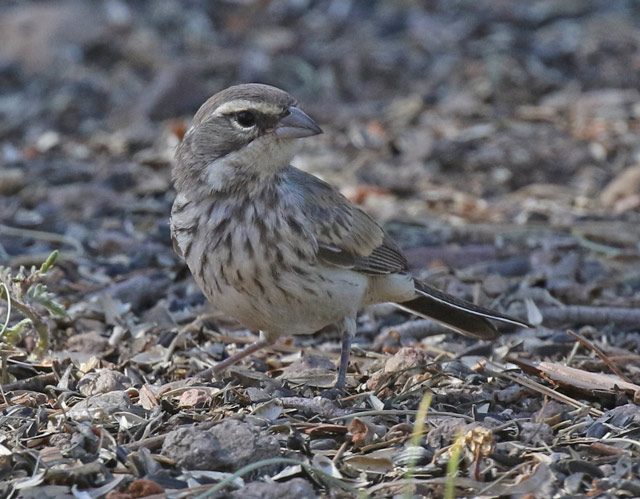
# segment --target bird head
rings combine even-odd
[[[230,87],[219,92],[206,101],[197,112],[177,151],[177,163],[174,169],[174,178],[178,190],[184,184],[183,180],[190,179],[211,191],[223,191],[231,188],[236,189],[244,182],[259,181],[289,166],[295,152],[294,139],[307,137],[322,133],[318,125],[298,107],[296,100],[286,92],[271,86],[260,84],[244,84]]]

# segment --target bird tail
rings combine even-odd
[[[498,329],[487,319],[513,324],[522,327],[531,327],[531,325],[523,321],[454,297],[438,290],[414,278],[417,297],[411,300],[396,304],[398,307],[420,316],[434,320],[445,326],[463,335],[485,340],[496,339],[499,335]]]

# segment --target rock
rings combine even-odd
[[[287,482],[282,483],[276,482],[252,482],[228,495],[231,499],[312,499],[320,497],[314,490],[311,484],[302,478],[295,478]]]
[[[116,391],[123,391],[132,386],[133,382],[129,377],[117,371],[104,369],[100,371],[88,373],[79,380],[77,385],[77,389],[83,396],[91,396]]]
[[[111,392],[93,396],[86,399],[77,404],[68,411],[67,418],[77,421],[108,422],[111,416],[117,412],[133,412],[140,413],[144,412],[139,408],[135,410],[129,396],[123,391],[113,391]]]
[[[180,428],[169,433],[162,446],[162,454],[175,460],[180,467],[191,469],[234,472],[248,464],[262,460],[278,456],[280,449],[277,439],[273,436],[258,433],[249,424],[236,420],[227,420],[207,431],[190,427]]]

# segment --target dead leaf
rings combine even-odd
[[[600,197],[602,204],[607,207],[612,208],[622,202],[626,199],[640,194],[640,165],[635,165],[625,169],[614,178],[603,190]]]
[[[275,420],[281,415],[283,410],[281,401],[277,399],[272,399],[267,402],[257,405],[252,414],[259,417],[267,419],[271,421]]]
[[[139,403],[144,409],[149,410],[159,405],[157,398],[155,394],[149,386],[145,384],[139,391]]]
[[[352,436],[352,442],[355,449],[359,449],[373,442],[374,430],[367,423],[356,417],[351,420],[347,427]]]

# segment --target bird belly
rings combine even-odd
[[[311,334],[326,326],[339,322],[345,317],[355,315],[362,302],[366,287],[366,279],[359,274],[311,266],[304,268],[304,273],[286,272],[279,275],[277,281],[268,275],[253,275],[249,272],[227,267],[214,268],[216,264],[211,264],[211,271],[204,281],[199,282],[207,297],[216,307],[235,318],[247,327],[276,334]]]

